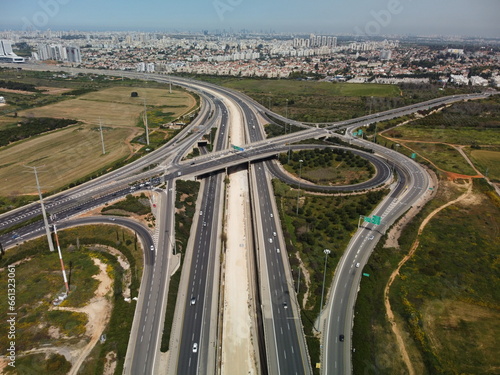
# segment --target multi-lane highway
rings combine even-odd
[[[183,322],[178,339],[176,374],[214,373],[216,344],[213,332],[217,284],[214,280],[217,270],[218,229],[221,222],[220,216],[222,176],[210,174],[232,166],[273,157],[278,153],[299,147],[289,145],[304,139],[337,136],[365,148],[372,149],[373,153],[356,152],[372,161],[377,170],[376,176],[367,183],[341,189],[365,189],[386,183],[391,176],[388,162],[395,167],[399,178],[390,195],[373,213],[383,218],[383,223],[388,226],[421,197],[428,187],[428,175],[417,163],[395,152],[362,140],[351,139],[349,129],[455,101],[479,98],[482,94],[448,97],[329,125],[324,129],[315,127],[265,141],[258,119],[268,110],[241,94],[209,84],[177,78],[156,77],[158,81],[168,81],[197,90],[202,97],[203,105],[192,125],[167,144],[143,158],[111,173],[47,199],[47,208],[54,221],[64,221],[77,214],[128,194],[132,183],[138,190],[166,182],[159,214],[157,243],[149,251],[147,239],[145,253],[146,265],[125,365],[126,374],[148,374],[160,372],[157,355],[162,328],[169,275],[169,260],[172,249],[175,178],[191,176],[209,176],[204,179],[200,210],[196,220],[189,261],[183,266],[188,274],[182,308]],[[269,180],[270,172],[283,179],[285,175],[272,162],[257,162],[252,165],[251,181],[256,190],[253,217],[258,221],[257,230],[261,296],[267,370],[272,374],[310,374],[311,370],[286,256]],[[350,374],[350,337],[353,307],[362,269],[383,229],[368,223],[356,233],[337,268],[329,299],[324,312],[322,370],[326,374]],[[231,101],[239,110],[248,140],[240,153],[227,148],[228,109],[224,101]],[[182,161],[183,157],[212,126],[218,126],[217,140],[218,150],[187,161]],[[0,229],[5,229],[38,216],[41,212],[37,203],[0,216]],[[20,241],[42,234],[41,222],[37,222],[0,237],[0,242],[8,247]],[[342,127],[347,129],[345,137],[331,132]],[[201,130],[196,133],[188,134],[195,125]],[[340,334],[344,336],[344,341],[339,341]],[[155,177],[163,174],[162,181]]]

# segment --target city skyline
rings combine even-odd
[[[187,31],[216,30],[237,31],[244,29],[292,33],[351,34],[363,36],[388,35],[392,34],[496,37],[500,37],[497,17],[500,12],[500,0],[441,0],[438,7],[435,2],[428,0],[417,1],[409,0],[363,0],[349,1],[317,0],[313,3],[300,0],[247,1],[243,0],[193,0],[187,3],[178,3],[156,0],[126,3],[115,0],[100,2],[93,0],[82,2],[75,0],[40,0],[27,2],[11,2],[4,4],[0,19],[3,30],[48,30],[115,31],[125,30],[146,31],[169,31],[178,30]]]

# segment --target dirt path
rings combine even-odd
[[[467,198],[471,195],[473,183],[469,180],[469,185],[467,191],[457,198],[437,208],[426,217],[421,224],[418,230],[417,237],[413,243],[409,253],[400,261],[396,270],[392,273],[384,290],[384,302],[386,313],[392,329],[396,337],[396,343],[403,357],[403,359],[408,369],[409,375],[416,375],[415,371],[409,357],[400,328],[397,326],[391,306],[389,298],[389,291],[392,284],[398,275],[401,268],[413,255],[418,247],[419,243],[419,237],[426,226],[433,217],[442,210],[454,204]]]
[[[111,304],[106,297],[112,289],[112,281],[106,270],[107,264],[96,258],[93,258],[94,263],[100,268],[100,273],[94,276],[100,283],[95,295],[87,305],[81,308],[60,307],[56,309],[85,313],[88,317],[87,330],[86,334],[91,337],[89,343],[80,351],[71,368],[69,375],[76,375],[82,364],[98,341],[108,322],[111,314]]]

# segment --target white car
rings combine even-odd
[[[276,236],[276,232],[273,232],[273,236],[275,237]]]
[[[280,253],[280,249],[278,247],[277,249],[277,253]]]
[[[151,245],[150,248],[151,251],[154,251],[155,250],[154,245]]]
[[[194,342],[193,347],[192,349],[193,353],[197,353],[198,347],[197,343],[195,343]]]
[[[360,263],[356,263],[355,267],[358,268],[360,267]]]
[[[273,239],[271,238],[269,238],[269,243],[272,243],[273,241]]]
[[[368,238],[368,240],[373,240],[374,239],[374,235],[370,235]]]

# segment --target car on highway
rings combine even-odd
[[[368,238],[368,240],[373,240],[374,239],[374,235],[370,235]]]
[[[197,353],[198,348],[198,344],[196,342],[195,344],[194,342],[193,347],[192,349],[193,353]]]
[[[273,236],[276,236],[276,232],[273,232]]]
[[[287,307],[287,303],[286,300],[283,304],[284,309],[287,309],[288,305]]]
[[[190,301],[190,304],[193,305],[196,303],[196,298],[194,297],[192,297]]]
[[[151,245],[150,248],[151,251],[154,251],[155,250],[154,245]]]
[[[280,249],[278,247],[277,249],[277,253],[280,253]]]
[[[273,214],[271,212],[270,217],[273,218]]]
[[[358,268],[360,267],[360,263],[356,263],[355,267]]]
[[[344,340],[344,335],[342,334],[340,335],[339,336],[339,341],[343,342]]]
[[[271,243],[273,242],[273,239],[271,238],[268,239],[270,244]]]

